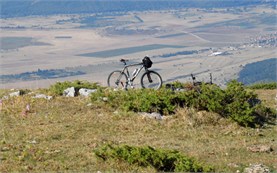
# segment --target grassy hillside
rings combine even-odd
[[[2,100],[0,117],[1,121],[0,146],[0,172],[51,171],[113,171],[128,172],[132,171],[147,172],[154,172],[158,170],[153,166],[139,166],[143,161],[132,164],[119,157],[114,157],[104,160],[98,157],[97,151],[108,144],[115,146],[122,146],[127,145],[136,151],[136,147],[145,147],[150,146],[160,153],[174,150],[179,152],[178,157],[191,158],[195,163],[211,167],[217,172],[230,172],[241,171],[250,164],[261,163],[273,170],[277,171],[276,162],[276,124],[267,123],[257,128],[249,128],[241,126],[231,120],[216,113],[204,111],[198,111],[194,108],[182,107],[177,107],[174,113],[160,120],[145,117],[135,112],[122,110],[117,107],[110,106],[102,102],[92,101],[93,99],[79,96],[71,98],[56,95],[52,100],[32,98],[32,94]],[[276,91],[276,90],[255,90],[259,97],[267,106],[275,108],[274,102]],[[261,145],[271,147],[269,151],[252,152],[250,148]],[[1,97],[12,91],[0,90]],[[121,155],[111,150],[109,155]],[[35,93],[48,92],[36,90]],[[31,106],[29,110],[25,110],[27,105]]]

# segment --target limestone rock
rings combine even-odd
[[[159,113],[155,113],[157,112],[149,113],[143,112],[138,114],[143,115],[141,116],[149,118],[153,119],[162,120],[163,118],[161,114]]]
[[[20,96],[20,91],[15,91],[17,92],[13,92],[8,95],[11,97],[16,97]]]
[[[74,97],[75,95],[75,88],[73,87],[72,87],[65,89],[63,92],[63,96],[68,97]]]
[[[82,88],[79,90],[79,94],[82,96],[87,97],[92,93],[96,92],[98,90],[96,89],[90,89]]]

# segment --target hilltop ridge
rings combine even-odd
[[[0,148],[1,160],[0,171],[6,172],[17,171],[122,171],[155,172],[167,169],[152,161],[145,162],[144,158],[150,159],[147,153],[158,154],[157,161],[162,164],[171,165],[162,161],[160,157],[173,158],[177,160],[186,160],[185,164],[179,163],[175,170],[212,170],[219,172],[232,172],[256,169],[273,171],[277,170],[274,159],[277,149],[275,144],[276,134],[276,124],[268,123],[252,128],[243,127],[228,118],[208,110],[201,110],[197,108],[179,106],[173,114],[165,116],[161,119],[150,118],[135,111],[123,110],[121,106],[130,106],[139,101],[123,100],[116,100],[116,97],[121,98],[131,96],[135,93],[141,93],[140,98],[146,97],[150,102],[155,103],[154,95],[149,95],[153,100],[147,97],[148,91],[137,90],[120,92],[111,92],[107,89],[98,88],[99,93],[94,93],[89,97],[66,97],[57,95],[50,99],[32,97],[37,93],[51,94],[46,90],[21,90],[24,95],[1,100],[1,139]],[[255,90],[262,103],[272,108],[275,108],[274,96],[276,89],[264,90]],[[160,90],[158,98],[163,98],[162,104],[168,104]],[[53,91],[60,91],[62,84],[56,84]],[[126,160],[129,156],[128,151],[132,151],[133,161]],[[1,97],[12,91],[0,90]],[[191,167],[182,167],[189,163],[196,166],[192,169]],[[168,90],[168,97],[172,96],[172,91]],[[270,112],[269,109],[261,109],[260,111]],[[108,99],[103,99],[102,93]],[[139,162],[133,156],[139,157]],[[260,88],[265,86],[254,86]],[[96,85],[92,87],[100,87]]]

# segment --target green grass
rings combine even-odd
[[[98,171],[113,171],[128,172],[132,171],[145,172],[156,172],[157,170],[152,167],[144,167],[134,164],[129,164],[125,161],[116,159],[105,161],[98,158],[95,154],[94,150],[108,143],[112,143],[137,147],[150,146],[154,148],[165,150],[175,150],[204,164],[213,166],[216,172],[234,172],[238,170],[242,170],[250,164],[257,163],[262,163],[268,166],[273,170],[277,170],[275,157],[277,148],[275,143],[276,137],[276,125],[267,125],[260,129],[242,127],[231,121],[222,117],[215,113],[186,108],[178,108],[173,115],[168,116],[163,120],[157,120],[144,118],[138,114],[133,112],[128,112],[105,106],[102,104],[82,97],[68,98],[57,96],[53,100],[35,99],[28,95],[17,97],[4,100],[1,108],[0,119],[1,132],[0,137],[1,141],[0,146],[0,172],[55,171],[88,171],[93,172]],[[253,153],[246,148],[257,144],[268,145],[274,149],[271,153]],[[262,96],[264,100],[268,100],[266,104],[272,101],[272,97],[264,93],[269,92],[264,90]],[[30,111],[25,111],[26,104],[30,104]],[[1,94],[7,93],[9,91],[0,91]]]

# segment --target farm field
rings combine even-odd
[[[239,79],[239,73],[246,64],[276,58],[275,48],[276,44],[276,22],[273,17],[276,12],[269,6],[255,6],[242,10],[242,6],[228,9],[210,9],[192,8],[173,10],[126,12],[119,12],[99,15],[91,14],[76,14],[1,18],[1,55],[0,72],[1,88],[45,88],[58,81],[73,80],[77,79],[98,82],[105,85],[108,74],[112,71],[122,67],[118,61],[122,58],[129,59],[133,62],[139,62],[146,55],[151,56],[154,63],[152,68],[159,71],[165,83],[175,80],[184,81],[190,81],[190,73],[197,74],[198,80],[206,81],[209,73],[213,74],[215,83],[222,86],[232,79]],[[56,74],[47,78],[39,76],[37,72],[42,70],[56,70]],[[19,75],[27,73],[36,74],[32,77],[16,78],[12,75]],[[57,74],[65,71],[66,75]]]

